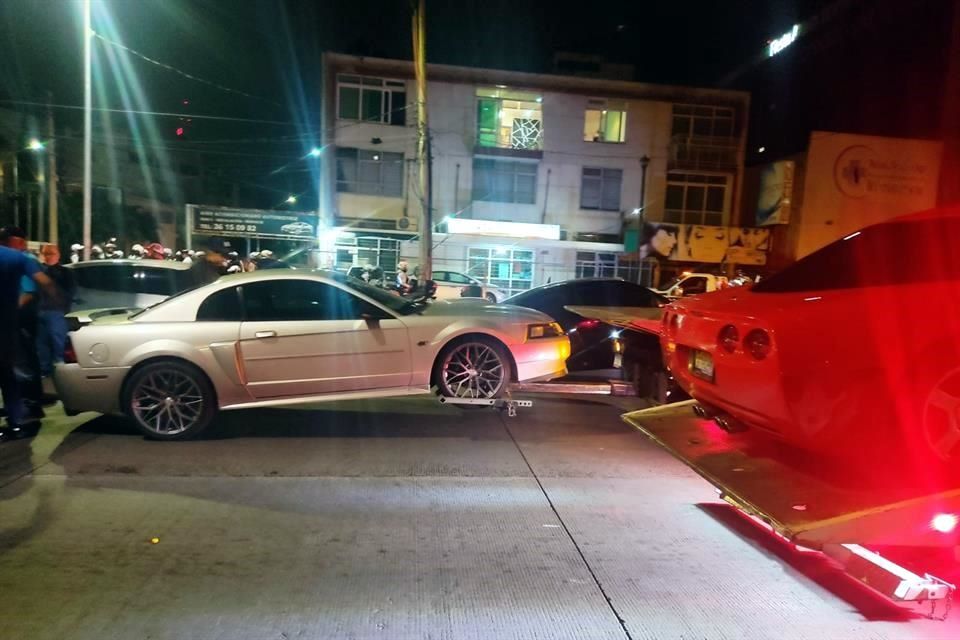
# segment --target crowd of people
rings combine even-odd
[[[128,252],[124,252],[118,245],[116,238],[110,238],[103,243],[92,245],[90,253],[90,260],[114,260],[118,259],[139,260],[164,260],[188,263],[203,262],[207,260],[204,249],[195,250],[191,249],[176,250],[163,246],[160,242],[136,243],[132,244]],[[226,273],[234,273],[252,271],[265,268],[286,268],[285,264],[274,256],[273,252],[267,249],[252,252],[245,257],[231,247],[229,241],[221,239],[212,239],[203,245],[212,243],[225,250],[217,259],[222,258],[225,263]],[[77,263],[83,260],[83,244],[72,244],[71,249],[70,263]]]

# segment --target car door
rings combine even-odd
[[[253,396],[261,399],[336,393],[408,386],[410,379],[410,349],[407,329],[403,322],[384,309],[330,283],[304,279],[271,279],[240,286],[245,316],[240,333],[242,358],[247,386]]]

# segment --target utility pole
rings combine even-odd
[[[90,260],[92,241],[92,37],[91,0],[83,0],[84,73],[84,122],[83,155],[83,257],[84,261]]]
[[[58,183],[56,153],[54,120],[51,106],[52,102],[52,93],[48,93],[47,124],[47,144],[46,149],[48,165],[47,169],[46,186],[49,196],[48,215],[48,239],[51,244],[58,245],[59,238],[58,229]]]
[[[433,227],[431,181],[430,177],[431,165],[427,111],[425,32],[425,0],[412,0],[415,2],[412,19],[413,48],[415,75],[417,86],[417,156],[419,173],[418,178],[420,192],[421,214],[419,219],[420,231],[420,283],[432,278],[432,237]]]
[[[642,285],[642,260],[641,256],[642,250],[641,244],[643,233],[644,225],[646,221],[645,201],[646,182],[647,170],[651,159],[645,155],[639,159],[642,175],[640,189],[640,201],[637,213],[637,283]]]

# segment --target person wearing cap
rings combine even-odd
[[[196,253],[190,272],[194,286],[200,286],[214,282],[221,276],[226,274],[227,262],[226,256],[231,252],[232,248],[229,241],[222,238],[209,238],[205,245],[205,251]]]
[[[71,250],[70,263],[73,264],[79,263],[81,260],[81,254],[83,250],[83,245],[76,243],[70,246]]]
[[[401,261],[397,264],[398,270],[396,276],[395,286],[396,290],[403,294],[409,293],[411,290],[411,286],[408,271],[408,263],[405,261]]]
[[[38,429],[42,409],[36,407],[27,413],[15,371],[15,366],[19,350],[24,347],[20,323],[21,319],[29,320],[29,314],[21,314],[21,309],[34,303],[34,295],[26,291],[31,287],[24,287],[24,279],[34,286],[38,285],[53,298],[60,296],[51,278],[42,272],[40,264],[26,253],[27,244],[24,231],[17,227],[4,227],[0,232],[0,387],[6,415],[6,427],[0,430],[0,439],[34,435]],[[28,350],[36,361],[36,344],[29,344]]]

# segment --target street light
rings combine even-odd
[[[33,138],[29,140],[27,148],[32,151],[38,152],[44,150],[44,145],[38,138]]]
[[[320,156],[322,152],[320,148],[318,147],[313,147],[308,154],[310,156],[316,158],[320,157]]]
[[[642,285],[641,252],[641,242],[645,220],[645,197],[647,169],[651,160],[647,155],[643,155],[639,160],[642,173],[640,191],[640,201],[639,206],[635,211],[637,215],[637,283]]]
[[[286,198],[285,202],[289,204],[294,204],[298,201],[297,200],[296,196],[292,195],[290,195]]]

